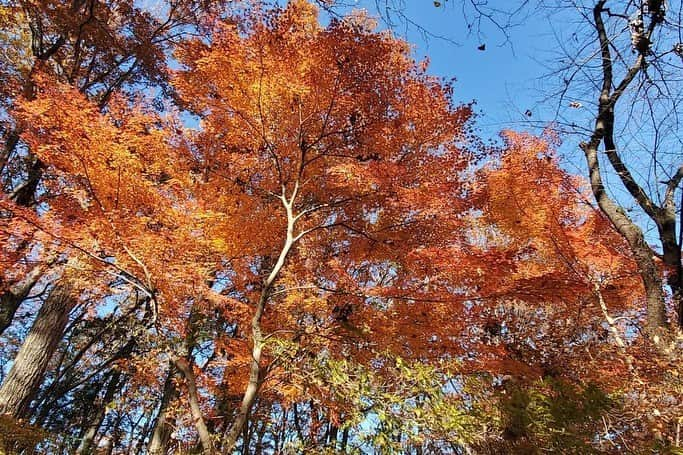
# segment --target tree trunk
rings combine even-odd
[[[16,312],[21,304],[29,294],[33,287],[42,276],[48,266],[47,262],[37,265],[22,279],[13,285],[7,290],[0,295],[0,335],[10,326]]]
[[[630,247],[645,289],[647,312],[646,330],[650,336],[656,337],[661,328],[667,327],[662,284],[653,256],[653,252],[645,240],[642,230],[628,218],[621,208],[606,194],[600,173],[597,148],[598,142],[594,140],[589,143],[583,143],[582,147],[587,161],[592,191],[601,210],[625,239]],[[600,119],[596,129],[600,128]]]
[[[348,441],[349,431],[348,427],[345,427],[342,434],[342,437],[340,450],[344,453],[346,452],[346,449]]]
[[[263,371],[260,364],[265,339],[261,327],[261,320],[265,311],[272,287],[279,275],[293,246],[303,234],[295,235],[294,231],[297,218],[293,212],[294,203],[298,193],[299,185],[297,180],[289,201],[286,196],[284,187],[280,198],[287,214],[287,226],[284,244],[276,262],[265,281],[251,322],[252,334],[252,356],[249,369],[249,380],[234,422],[224,438],[224,450],[229,452],[234,449],[243,427],[246,423],[251,409],[257,398],[263,379]]]
[[[28,207],[32,205],[35,201],[37,188],[42,178],[44,167],[44,165],[40,159],[35,158],[35,160],[29,169],[27,180],[16,189],[13,191],[12,198],[18,205]]]
[[[329,424],[328,433],[327,445],[333,449],[336,450],[337,446],[338,432],[338,430],[337,426],[330,422]]]
[[[122,376],[121,372],[117,370],[112,373],[109,380],[105,394],[102,401],[97,407],[96,411],[92,415],[92,419],[84,434],[82,439],[75,453],[78,455],[90,454],[94,439],[106,415],[107,406],[111,402],[119,388]]]
[[[614,80],[612,45],[608,31],[603,20],[603,14],[610,11],[605,8],[606,0],[598,0],[593,9],[593,18],[600,50],[602,75],[600,94],[598,100],[598,110],[592,134],[588,142],[582,142],[580,146],[584,153],[588,168],[591,188],[600,209],[629,244],[645,289],[647,311],[646,330],[651,339],[657,344],[659,335],[667,328],[663,283],[654,259],[655,253],[646,242],[643,232],[614,200],[608,196],[605,190],[598,158],[598,149],[601,143],[604,145],[604,153],[625,187],[640,206],[658,227],[665,254],[665,260],[671,260],[671,252],[674,247],[678,249],[678,260],[680,264],[680,246],[675,247],[675,206],[671,211],[671,204],[678,178],[683,178],[683,171],[668,184],[667,199],[667,207],[658,207],[636,181],[620,157],[615,140],[615,107],[625,91],[648,66],[642,52],[619,82]],[[644,37],[649,41],[657,23],[652,21]]]
[[[237,416],[225,438],[224,447],[226,451],[232,451],[237,443],[243,428],[247,421],[249,413],[253,404],[256,400],[261,383],[261,371],[260,362],[262,350],[262,341],[259,333],[258,338],[254,336],[254,345],[252,351],[252,359],[250,365],[250,370],[249,381],[242,400]]]
[[[202,452],[206,455],[210,455],[214,453],[213,444],[210,433],[204,421],[201,409],[199,404],[199,400],[194,373],[192,370],[192,365],[185,359],[175,359],[174,364],[184,377],[187,385],[191,411],[192,415],[202,446]]]
[[[2,173],[6,167],[9,159],[16,147],[20,138],[18,130],[12,130],[7,134],[4,146],[0,155],[0,173]]]
[[[168,451],[168,444],[173,430],[173,426],[168,420],[168,410],[170,406],[179,396],[179,392],[174,382],[174,378],[178,373],[175,365],[171,364],[169,370],[165,383],[158,414],[153,430],[152,436],[148,446],[148,453],[151,455],[165,455]]]
[[[11,369],[0,388],[0,413],[8,414],[15,418],[26,417],[29,407],[43,379],[46,368],[61,338],[69,317],[70,310],[74,307],[75,298],[71,295],[72,289],[69,283],[64,280],[54,286],[38,314],[14,361]]]

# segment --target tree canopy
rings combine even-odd
[[[542,453],[612,453],[678,449],[682,402],[675,323],[652,326],[652,311],[666,311],[665,302],[653,310],[650,277],[661,285],[671,271],[659,259],[645,258],[601,201],[595,181],[572,175],[559,165],[557,132],[550,130],[539,136],[507,130],[493,146],[479,138],[472,106],[455,104],[452,84],[429,74],[427,61],[414,61],[409,44],[357,13],[322,21],[315,3],[293,0],[281,7],[258,2],[165,1],[152,4],[124,1],[78,0],[63,2],[16,0],[1,5],[0,120],[3,136],[0,212],[0,453]]]

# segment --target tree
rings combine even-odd
[[[405,44],[348,21],[335,21],[326,29],[319,27],[313,8],[304,2],[293,2],[285,9],[257,17],[244,37],[240,26],[223,24],[209,46],[200,41],[184,46],[178,58],[185,67],[174,83],[187,107],[202,117],[202,131],[197,138],[207,192],[226,187],[248,199],[248,216],[261,227],[257,233],[269,246],[246,264],[258,267],[259,284],[249,293],[242,291],[252,309],[249,381],[237,414],[225,438],[223,451],[234,447],[268,371],[263,362],[264,346],[270,332],[291,331],[300,336],[294,316],[302,311],[287,306],[310,299],[320,323],[334,319],[375,325],[371,318],[385,313],[366,301],[362,270],[371,267],[393,269],[395,293],[416,287],[402,269],[402,257],[422,239],[442,237],[458,221],[435,195],[454,201],[452,210],[459,210],[454,194],[458,184],[455,174],[464,163],[458,144],[462,139],[469,108],[451,108],[447,90],[421,72],[409,58]],[[334,295],[362,296],[345,303],[334,299]],[[212,210],[225,210],[224,199]],[[381,54],[385,65],[374,64]],[[397,312],[409,309],[394,303]]]
[[[653,337],[667,324],[666,318],[665,295],[655,257],[659,256],[667,269],[666,274],[679,324],[683,324],[683,304],[681,300],[681,245],[677,233],[676,206],[675,193],[683,176],[683,169],[677,159],[661,147],[680,147],[674,142],[660,141],[660,136],[675,120],[670,113],[677,111],[678,97],[672,92],[670,70],[676,67],[676,30],[680,30],[681,24],[667,20],[667,6],[664,2],[652,1],[629,5],[622,11],[612,11],[606,1],[596,1],[589,16],[585,16],[596,29],[592,48],[598,47],[600,65],[595,78],[600,88],[599,97],[594,97],[598,110],[590,139],[581,143],[588,167],[593,192],[600,208],[629,243],[637,262],[647,294],[648,317],[647,328]],[[616,136],[632,122],[640,122],[622,106],[629,99],[640,98],[645,102],[638,107],[640,112],[650,112],[653,130],[642,135],[643,147],[652,157],[653,172],[657,181],[638,182],[635,176],[639,171],[636,163],[627,160],[629,155],[636,154],[633,146],[622,144]],[[656,226],[661,247],[661,255],[648,244],[642,231],[616,200],[606,193],[604,181],[605,170],[601,170],[598,152],[600,144],[618,180],[639,207]],[[615,30],[628,30],[631,50],[623,44],[624,32],[614,35]],[[656,189],[663,183],[663,191]],[[659,158],[663,153],[666,158]]]
[[[184,47],[179,60],[193,70],[180,73],[175,84],[183,100],[203,118],[203,128],[192,145],[175,137],[173,123],[166,123],[149,112],[130,110],[122,99],[110,102],[107,115],[67,86],[34,75],[41,97],[25,99],[17,112],[25,141],[49,171],[50,211],[40,216],[6,201],[5,207],[27,223],[36,226],[92,267],[94,280],[108,272],[130,292],[140,292],[148,300],[157,329],[178,336],[188,308],[216,295],[205,285],[211,275],[220,272],[238,275],[232,287],[235,299],[218,299],[226,312],[226,303],[243,312],[227,316],[243,327],[249,326],[244,317],[251,313],[251,354],[233,352],[235,359],[252,358],[247,393],[225,438],[224,449],[234,446],[267,371],[261,359],[266,330],[298,330],[288,311],[274,312],[262,329],[263,313],[285,297],[284,285],[314,279],[308,295],[327,306],[327,325],[348,317],[328,296],[365,292],[370,283],[359,281],[373,263],[394,269],[396,291],[420,289],[398,265],[405,249],[430,236],[440,236],[459,221],[444,209],[442,223],[435,222],[443,202],[431,198],[435,190],[454,200],[458,182],[453,174],[465,164],[460,148],[469,109],[450,106],[448,89],[419,70],[408,56],[407,45],[349,22],[335,22],[328,30],[320,27],[310,6],[297,1],[284,10],[275,10],[255,19],[247,37],[241,37],[234,24],[219,24],[213,49],[198,41]],[[187,379],[193,411],[199,411],[191,365],[175,359],[174,348],[164,347],[164,351]],[[386,312],[370,304],[357,310],[363,319]],[[215,75],[213,87],[196,85],[195,78]],[[389,56],[388,64],[374,69],[372,64],[379,54]],[[280,63],[273,56],[286,52],[290,58]],[[325,263],[333,265],[328,274],[321,273]],[[204,451],[211,452],[211,443],[203,439]],[[223,61],[230,71],[217,74]],[[429,185],[417,184],[432,175]],[[252,284],[263,276],[263,284]]]
[[[99,98],[44,68],[31,72],[32,95],[12,100],[11,116],[27,154],[41,162],[41,182],[29,206],[5,196],[2,200],[3,260],[19,262],[58,254],[37,282],[45,283],[45,294],[23,298],[37,313],[35,320],[13,324],[30,335],[17,337],[15,363],[0,389],[3,411],[60,435],[61,452],[87,453],[94,447],[153,453],[183,450],[210,454],[286,449],[288,441],[316,451],[352,448],[363,442],[379,450],[458,451],[502,441],[501,389],[529,393],[539,402],[549,396],[574,397],[581,408],[588,379],[612,392],[650,365],[623,355],[627,347],[645,359],[625,321],[641,308],[643,290],[635,263],[611,224],[586,201],[581,182],[560,169],[549,141],[508,132],[502,150],[477,150],[471,127],[471,106],[454,106],[451,85],[426,74],[426,64],[412,60],[409,45],[386,32],[375,32],[363,16],[354,15],[320,26],[315,6],[300,0],[281,8],[250,7],[239,13],[208,17],[201,37],[173,44],[175,69],[167,77],[175,106],[159,107],[151,97],[112,93],[103,109]],[[576,432],[594,432],[597,413],[590,410],[569,421]],[[548,421],[525,436],[546,443],[558,427]],[[574,439],[594,445],[594,435],[581,435]],[[370,435],[363,433],[367,422],[376,422]],[[31,275],[27,266],[11,280]]]
[[[96,101],[103,110],[113,94],[127,87],[156,86],[164,89],[167,73],[164,53],[169,51],[171,45],[201,24],[201,16],[208,13],[206,6],[199,2],[188,1],[172,2],[165,8],[159,5],[159,10],[146,10],[126,1],[119,2],[81,1],[76,0],[70,3],[45,1],[12,1],[2,6],[2,32],[8,39],[2,43],[7,45],[0,69],[0,76],[5,83],[0,102],[3,110],[11,111],[17,99],[23,96],[30,99],[37,95],[33,76],[42,72],[52,74],[55,79],[73,86]],[[26,150],[20,140],[22,129],[10,114],[1,119],[4,144],[0,159],[0,174],[4,191],[21,206],[34,206],[40,202],[43,166],[30,149]],[[2,299],[3,326],[9,324],[19,304],[35,284],[52,260],[39,261],[28,277],[14,282],[8,277],[9,290],[3,290]],[[21,247],[28,249],[35,244],[26,241]],[[51,258],[51,254],[45,251],[45,258]]]
[[[556,116],[531,122],[531,126],[545,128],[550,124],[563,133],[577,139],[597,204],[628,242],[638,260],[641,278],[647,291],[648,310],[645,324],[650,337],[658,339],[668,324],[667,307],[674,307],[679,326],[683,324],[683,307],[681,303],[681,283],[680,199],[676,195],[683,177],[679,150],[681,146],[677,131],[680,100],[677,73],[680,69],[681,48],[680,2],[648,1],[623,2],[570,0],[549,2],[520,1],[498,8],[485,2],[440,2],[436,7],[455,8],[462,14],[467,30],[480,33],[482,24],[496,28],[509,43],[511,29],[524,26],[525,18],[534,8],[546,12],[550,23],[564,24],[553,31],[557,38],[557,59],[547,62],[552,71],[543,79],[555,81],[539,96]],[[401,2],[388,0],[375,5],[378,13],[390,26],[398,23],[424,29],[407,15]],[[345,7],[345,2],[330,2],[328,8]]]
[[[75,1],[70,3],[18,1],[2,5],[3,35],[9,38],[7,42],[11,52],[5,52],[0,71],[6,89],[2,94],[2,107],[11,114],[2,119],[5,142],[0,161],[3,185],[11,202],[3,201],[4,233],[20,251],[18,267],[25,270],[24,274],[4,276],[1,296],[2,330],[8,327],[20,305],[42,279],[59,277],[64,264],[56,265],[56,257],[63,251],[54,238],[31,239],[33,214],[25,213],[25,220],[13,220],[15,211],[24,211],[22,207],[34,207],[51,195],[43,181],[45,165],[29,145],[19,139],[24,128],[11,113],[20,97],[29,100],[40,97],[35,86],[39,79],[43,84],[59,81],[70,84],[97,101],[102,110],[114,94],[127,85],[164,85],[166,74],[164,54],[172,43],[201,21],[200,15],[207,12],[204,4],[190,2],[172,2],[168,8],[157,11],[147,11],[129,2]],[[41,335],[52,338],[42,349],[26,351],[27,356],[18,357],[13,365],[14,370],[25,368],[42,373],[56,347],[77,299],[70,305],[55,305],[65,313],[57,316],[60,323],[52,326],[52,330]],[[24,402],[29,399],[42,378],[38,377],[31,380],[34,386],[22,390],[28,396],[12,397],[10,380],[3,382],[3,396]],[[35,326],[46,324],[40,319],[49,313],[40,311]],[[61,295],[70,292],[55,287],[50,294]],[[39,352],[40,358],[30,356],[28,352]],[[4,409],[16,415],[19,409]],[[27,263],[25,255],[31,255],[33,259]],[[74,288],[68,283],[62,283],[69,289]],[[49,72],[53,77],[40,77]],[[45,305],[52,306],[48,298]]]

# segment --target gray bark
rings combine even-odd
[[[205,423],[200,406],[196,382],[192,366],[186,359],[176,359],[174,362],[175,367],[182,373],[186,381],[190,403],[191,412],[202,446],[202,452],[206,455],[210,455],[214,453],[213,444],[210,433]]]
[[[174,379],[178,372],[175,365],[171,364],[168,375],[165,382],[164,389],[161,400],[160,407],[154,426],[151,439],[148,445],[148,453],[151,455],[165,455],[168,451],[168,447],[173,427],[171,422],[169,422],[168,410],[170,406],[179,396],[179,392],[175,384]]]
[[[94,413],[90,424],[87,428],[75,453],[78,455],[88,454],[92,452],[93,444],[96,435],[106,415],[107,404],[111,402],[119,388],[121,382],[122,374],[120,371],[114,371],[110,377],[105,394],[102,401],[97,407]]]
[[[656,206],[634,179],[622,161],[614,140],[615,106],[624,92],[646,65],[644,55],[640,55],[621,81],[615,85],[612,62],[611,43],[602,16],[604,12],[606,0],[600,0],[595,5],[593,12],[594,25],[596,29],[600,46],[602,73],[601,89],[598,101],[598,111],[590,141],[581,143],[588,167],[591,189],[600,209],[629,244],[645,289],[647,313],[646,330],[653,339],[667,326],[663,285],[655,259],[655,253],[646,242],[643,232],[626,214],[624,210],[606,193],[602,177],[598,155],[599,146],[603,143],[605,154],[625,187],[643,209],[655,222],[660,230],[660,235],[668,257],[672,258],[670,235],[671,228],[675,234],[675,219],[673,225],[665,210]],[[647,40],[651,38],[655,25],[653,21],[646,33]],[[680,263],[680,250],[677,258]]]
[[[75,299],[71,294],[72,290],[69,282],[63,280],[55,285],[38,313],[34,322],[15,359],[11,369],[0,388],[0,413],[8,414],[15,418],[22,418],[27,416],[30,404],[44,378],[44,374],[61,338],[68,321],[70,310],[74,307]]]

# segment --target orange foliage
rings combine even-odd
[[[604,297],[609,312],[638,307],[643,290],[622,240],[586,200],[583,184],[562,170],[546,141],[508,131],[500,161],[472,173],[472,159],[462,145],[468,141],[470,106],[453,107],[451,86],[429,75],[410,58],[408,45],[386,33],[373,32],[363,21],[337,20],[322,28],[315,8],[305,1],[291,1],[285,9],[259,12],[247,22],[216,21],[211,39],[186,42],[175,53],[182,67],[170,77],[180,104],[200,119],[196,130],[182,126],[175,113],[156,114],[145,99],[114,97],[105,113],[75,89],[43,74],[35,74],[36,100],[21,99],[14,111],[26,144],[46,166],[41,214],[31,213],[3,199],[1,208],[19,214],[12,231],[1,231],[6,244],[41,231],[42,239],[87,261],[98,279],[113,277],[144,293],[158,305],[157,334],[168,338],[134,365],[141,383],[152,382],[167,346],[177,342],[199,325],[221,320],[236,327],[234,334],[212,333],[211,368],[196,372],[201,385],[217,395],[235,396],[245,389],[251,357],[250,320],[264,295],[263,333],[300,344],[303,354],[322,351],[368,363],[379,353],[389,352],[422,360],[463,358],[474,369],[530,375],[540,374],[541,363],[492,340],[495,330],[486,326],[503,307],[509,328],[531,313],[544,313],[546,322],[519,329],[528,338],[566,339],[578,327],[604,320],[597,293]],[[294,383],[280,390],[288,403],[303,389]],[[190,322],[190,311],[202,314],[200,323]]]

